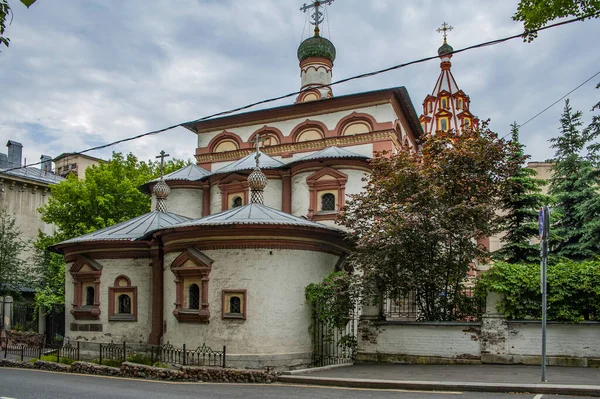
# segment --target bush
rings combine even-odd
[[[547,312],[549,320],[569,322],[574,322],[600,319],[600,260],[578,262],[567,260],[562,260],[548,266],[547,275],[548,291]],[[483,274],[477,285],[477,292],[496,292],[503,295],[503,300],[498,304],[498,309],[511,319],[541,319],[541,293],[540,266],[536,264],[511,264],[498,262],[488,271]]]
[[[57,356],[55,355],[43,355],[40,360],[51,362],[57,362]],[[61,357],[60,359],[60,363],[63,364],[70,365],[76,361],[77,360],[66,357]],[[36,359],[31,359],[35,361]]]
[[[130,354],[127,358],[127,362],[146,365],[152,365],[150,357],[143,353],[141,353],[135,352]]]

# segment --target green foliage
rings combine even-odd
[[[146,365],[152,365],[151,358],[147,355],[143,353],[135,352],[134,353],[130,353],[127,357],[127,362]]]
[[[538,226],[538,214],[541,207],[550,203],[551,197],[541,194],[541,188],[547,183],[543,180],[537,179],[535,171],[525,167],[521,164],[516,174],[510,178],[505,191],[501,193],[501,202],[503,229],[506,233],[501,239],[503,246],[493,254],[495,259],[510,263],[533,262],[539,260],[539,245],[531,244],[530,239],[539,235]],[[519,141],[519,135],[518,126],[515,122],[512,126],[512,137],[511,144],[516,147],[515,155],[522,159],[529,158],[524,155],[523,146]]]
[[[14,216],[4,209],[0,209],[0,295],[13,294],[18,293],[18,289],[26,280],[24,273],[25,269],[23,266],[24,261],[20,258],[27,244],[21,237],[21,232],[16,224],[16,220]]]
[[[35,262],[41,275],[41,282],[35,296],[36,307],[49,310],[53,304],[64,303],[65,275],[65,260],[63,256],[46,250],[48,247],[61,241],[61,236],[57,234],[49,236],[39,231],[37,240],[34,245],[35,249]]]
[[[530,30],[539,29],[555,19],[572,16],[581,17],[600,12],[600,0],[521,0],[513,17],[513,21],[520,21],[524,23],[524,30]],[[526,41],[531,41],[537,37],[537,32],[532,32],[525,36]],[[597,18],[598,14],[593,17]]]
[[[557,321],[574,322],[600,319],[600,260],[577,262],[564,259],[554,264],[550,264],[547,271],[548,289],[548,319]],[[498,292],[504,297],[497,308],[511,319],[541,319],[541,311],[540,266],[536,264],[511,264],[503,262],[497,262],[490,270],[484,273],[478,283],[477,288],[478,292]]]
[[[51,362],[57,362],[57,356],[55,355],[43,355],[40,360]],[[77,360],[66,357],[62,357],[61,355],[60,362],[62,364],[70,365],[76,361]]]
[[[339,329],[343,329],[347,324],[354,311],[357,296],[356,287],[352,276],[347,273],[342,271],[332,273],[319,283],[311,283],[305,289],[305,295],[307,303],[312,306],[315,318],[321,322],[329,324]]]
[[[138,187],[160,175],[159,161],[140,162],[131,152],[127,156],[114,152],[111,161],[87,168],[84,180],[79,180],[75,175],[69,175],[67,180],[51,187],[52,196],[44,207],[39,209],[43,222],[55,224],[59,229],[61,239],[68,239],[92,232],[132,218],[144,214],[150,210],[150,197],[139,191]],[[183,161],[175,159],[165,163],[165,174],[181,168],[187,164]]]
[[[0,46],[4,45],[9,48],[10,40],[9,38],[3,36],[6,29],[6,23],[9,17],[10,17],[12,21],[12,11],[9,4],[8,5],[8,0],[0,0]],[[37,0],[21,0],[21,2],[28,8]]]
[[[522,160],[515,148],[484,126],[478,130],[465,132],[460,135],[450,132],[438,132],[434,135],[425,137],[421,153],[402,152],[388,157],[376,157],[372,163],[372,173],[367,179],[366,190],[351,197],[339,222],[349,229],[349,236],[356,245],[349,261],[360,274],[363,298],[374,303],[382,292],[393,298],[402,298],[414,291],[419,310],[425,320],[455,320],[460,317],[459,306],[463,296],[463,283],[473,260],[486,258],[488,254],[483,247],[476,244],[475,240],[493,235],[501,228],[500,220],[496,214],[501,194],[505,191],[510,178],[515,175]]]
[[[593,124],[582,131],[582,113],[573,111],[567,99],[561,121],[560,135],[550,140],[555,153],[552,177],[550,181],[550,192],[555,198],[553,212],[557,221],[552,228],[558,239],[551,241],[551,251],[560,256],[575,260],[590,259],[600,254],[600,196],[599,192],[600,172],[598,168],[598,145],[596,141],[600,135],[600,129]]]

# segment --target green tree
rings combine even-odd
[[[12,10],[9,4],[8,5],[8,0],[0,0],[0,46],[4,44],[7,48],[10,43],[10,39],[4,36],[7,24],[7,21],[10,17],[12,20]],[[20,0],[26,7],[30,7],[36,0]]]
[[[41,280],[35,297],[36,305],[44,309],[50,309],[52,304],[57,304],[64,303],[64,296],[65,284],[64,280],[65,272],[65,260],[63,256],[55,253],[50,252],[47,248],[61,241],[60,237],[56,235],[50,236],[38,231],[38,238],[35,243],[35,263],[41,276]]]
[[[20,285],[24,282],[23,275],[24,269],[23,264],[24,262],[21,257],[24,250],[27,244],[21,237],[21,232],[16,224],[16,220],[14,216],[4,209],[0,209],[0,295],[13,294],[17,292]]]
[[[59,230],[59,239],[67,239],[82,235],[135,217],[150,211],[150,198],[138,190],[139,186],[155,178],[160,174],[158,161],[141,162],[131,153],[124,157],[121,153],[114,152],[110,161],[86,169],[85,179],[81,180],[73,175],[69,175],[67,180],[51,187],[52,195],[45,206],[39,209],[44,222],[56,225]],[[165,173],[179,169],[187,164],[183,161],[175,159],[167,162],[165,166]]]
[[[524,23],[524,29],[528,31],[542,28],[555,19],[570,16],[581,17],[592,14],[597,18],[600,16],[600,0],[521,0],[518,5],[516,13],[512,17],[514,21],[519,21]],[[537,37],[537,32],[531,32],[525,36],[526,41],[531,41]]]
[[[536,172],[521,164],[515,176],[511,177],[506,187],[506,191],[502,192],[500,197],[503,214],[502,218],[505,234],[501,239],[503,246],[493,254],[495,259],[511,263],[517,263],[521,262],[530,263],[539,261],[539,245],[530,243],[531,238],[538,236],[538,215],[540,207],[550,203],[550,197],[541,193],[541,189],[547,182],[536,178]],[[515,156],[517,160],[529,158],[524,153],[523,146],[519,141],[519,129],[516,122],[511,125],[512,138],[511,143],[515,148]]]
[[[372,301],[382,293],[400,299],[415,290],[420,313],[425,320],[451,320],[460,318],[460,304],[463,299],[463,282],[474,259],[488,257],[485,248],[477,245],[474,239],[490,236],[499,231],[500,221],[496,214],[501,193],[522,162],[514,148],[484,126],[480,130],[464,132],[460,135],[450,132],[440,132],[425,138],[421,153],[401,152],[393,155],[376,157],[364,191],[351,197],[340,220],[341,224],[349,229],[348,236],[357,244],[349,259],[361,277],[363,297]]]
[[[560,135],[550,140],[551,146],[555,151],[549,193],[555,197],[555,205],[553,211],[556,215],[557,221],[553,229],[558,239],[552,244],[552,250],[555,254],[575,260],[582,260],[591,258],[600,254],[600,237],[598,233],[598,218],[600,218],[600,203],[598,189],[599,176],[598,165],[598,145],[594,143],[600,135],[600,130],[592,128],[582,130],[581,111],[574,112],[567,99],[561,119]]]

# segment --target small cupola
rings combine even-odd
[[[298,48],[297,55],[300,63],[301,75],[301,92],[298,96],[296,102],[299,103],[329,98],[333,96],[331,87],[333,63],[336,57],[336,51],[335,47],[331,41],[321,36],[319,26],[323,21],[323,14],[321,10],[324,6],[332,4],[334,0],[317,0],[309,4],[305,4],[300,10],[306,12],[313,9],[312,19],[311,24],[315,25],[314,32],[314,36],[310,37],[302,42]]]

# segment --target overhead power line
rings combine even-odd
[[[148,136],[159,134],[187,124],[191,124],[249,109],[260,105],[269,103],[296,96],[307,90],[301,90],[263,100],[229,110],[216,113],[193,120],[176,124],[160,129],[144,133],[134,136],[114,141],[106,144],[93,147],[77,152],[71,154],[78,155],[110,147],[119,144],[139,139]],[[447,54],[456,54],[475,49],[500,44],[512,40],[525,37],[531,33],[538,32],[569,24],[589,18],[600,16],[600,12],[597,12],[556,23],[537,29],[527,30],[519,34],[514,35],[481,43],[456,50]],[[382,69],[345,78],[331,83],[332,84],[313,87],[312,89],[325,87],[329,87],[356,80],[374,76],[413,65],[430,61],[435,59],[439,59],[439,55],[435,55],[399,64]],[[23,168],[42,164],[42,161],[34,163],[4,170],[6,172]]]

